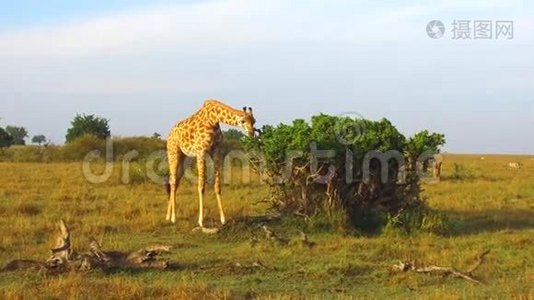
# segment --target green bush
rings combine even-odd
[[[431,209],[422,203],[418,205],[401,211],[395,214],[391,214],[386,217],[386,223],[383,231],[388,234],[402,234],[425,233],[429,233],[442,235],[446,235],[450,233],[452,227],[448,218],[444,213]]]
[[[68,161],[74,161],[83,160],[90,152],[95,151],[99,151],[101,157],[104,161],[106,150],[106,141],[91,134],[86,134],[80,137],[79,137],[67,144],[62,147],[62,152],[63,160]]]
[[[444,135],[423,131],[408,139],[397,130],[389,120],[383,119],[377,121],[355,118],[332,116],[322,114],[311,117],[311,124],[298,118],[290,125],[264,126],[259,139],[245,138],[245,147],[251,154],[251,162],[267,181],[270,186],[270,197],[273,208],[283,213],[299,212],[311,216],[335,216],[340,211],[346,212],[348,222],[344,222],[360,230],[373,231],[385,224],[389,215],[395,215],[405,210],[422,205],[416,161],[419,156],[430,151],[438,152],[438,147],[445,143]],[[382,156],[383,160],[370,154],[395,153],[400,161]],[[422,224],[409,223],[419,228]],[[386,164],[383,173],[381,164]]]
[[[38,146],[40,147],[41,155],[39,162],[60,162],[64,161],[63,148],[62,146],[54,145],[49,145],[45,146]]]
[[[447,175],[447,179],[452,180],[464,181],[465,180],[470,180],[474,178],[474,175],[472,171],[467,168],[462,164],[454,163],[452,172],[448,177]]]
[[[149,177],[147,176],[146,167],[145,165],[137,162],[134,162],[130,164],[129,170],[127,170],[129,173],[129,182],[125,182],[123,183],[135,184],[139,184],[146,183],[150,181]]]
[[[5,134],[6,146],[0,149],[0,161],[27,162],[50,162],[81,161],[92,151],[99,151],[100,160],[106,160],[106,144],[108,141],[92,134],[85,134],[76,138],[64,145],[47,145],[15,146],[9,147],[9,135]],[[159,157],[165,159],[166,141],[156,137],[135,136],[133,137],[112,137],[112,148],[113,160],[119,162],[124,160],[128,160],[132,162],[142,162],[144,165],[148,159],[154,159],[154,157]],[[238,131],[234,132],[230,130],[230,136],[222,141],[221,146],[221,150],[224,155],[233,150],[242,150],[242,143],[239,139]],[[159,173],[165,173],[164,171],[158,170]]]
[[[101,160],[106,160],[106,145],[107,141],[96,137],[90,134],[86,134],[63,146],[54,145],[38,146],[34,145],[28,146],[14,146],[4,149],[0,154],[0,160],[4,161],[23,162],[52,162],[75,161],[81,161],[92,151],[99,151],[99,156]],[[135,150],[135,155],[131,156],[129,161],[141,161],[145,162],[147,158],[156,153],[165,149],[165,141],[158,139],[143,137],[128,137],[124,138],[116,137],[112,139],[113,161],[121,161],[126,158],[125,156]]]
[[[113,148],[115,160],[120,161],[131,151],[136,151],[137,155],[133,159],[132,161],[144,160],[152,154],[158,151],[165,150],[165,141],[156,138],[139,136],[140,137],[113,137]]]
[[[40,148],[39,147],[29,146],[13,146],[9,149],[10,155],[10,160],[14,162],[30,162],[41,161],[42,157],[42,152]]]
[[[59,162],[64,160],[63,158],[62,147],[60,146],[49,145],[45,147],[43,146],[38,146],[29,145],[25,146],[13,146],[4,150],[5,151],[0,151],[0,161],[19,162]]]

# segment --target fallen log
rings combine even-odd
[[[456,270],[452,267],[447,267],[431,265],[417,267],[415,261],[407,262],[400,262],[393,266],[393,270],[403,272],[413,271],[417,273],[432,274],[439,274],[443,276],[449,276],[453,277],[462,278],[473,283],[478,284],[483,284],[480,280],[474,278],[472,274],[483,262],[486,255],[489,254],[490,250],[486,250],[476,257],[475,262],[468,270],[464,272]]]
[[[93,238],[90,244],[88,253],[80,254],[75,251],[71,248],[70,237],[70,232],[63,220],[60,220],[59,228],[60,232],[57,238],[57,245],[51,249],[52,254],[46,261],[32,260],[14,260],[8,263],[1,271],[12,271],[24,269],[43,271],[47,274],[58,274],[68,272],[89,271],[95,269],[100,269],[104,270],[116,268],[142,268],[167,269],[172,265],[167,261],[160,258],[161,254],[170,252],[171,247],[166,245],[155,245],[147,247],[131,252],[109,251],[103,251],[99,243]]]

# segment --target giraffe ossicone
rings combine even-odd
[[[195,157],[197,162],[198,176],[198,187],[199,209],[198,225],[203,229],[203,198],[206,180],[206,167],[205,162],[207,154],[214,158],[215,176],[214,187],[217,200],[221,224],[225,224],[226,221],[222,205],[221,188],[221,180],[223,159],[219,147],[223,137],[219,123],[243,128],[248,136],[253,137],[257,130],[254,126],[255,120],[252,109],[245,107],[241,110],[235,109],[217,100],[211,99],[205,101],[201,108],[191,116],[175,125],[171,130],[167,140],[167,155],[169,166],[169,199],[166,220],[175,223],[176,219],[175,209],[176,201],[176,192],[185,170],[185,157]]]

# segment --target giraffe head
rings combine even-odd
[[[254,126],[256,121],[253,115],[253,112],[251,107],[243,107],[243,111],[244,113],[242,117],[240,119],[238,124],[241,128],[245,130],[246,134],[250,137],[254,137],[256,130]]]

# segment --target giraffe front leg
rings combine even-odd
[[[201,228],[203,228],[203,196],[205,189],[205,156],[200,154],[197,158],[198,180],[198,184],[199,206],[199,212],[198,223]]]
[[[224,225],[226,222],[222,204],[221,187],[221,178],[222,172],[221,168],[222,168],[221,164],[217,161],[216,160],[215,169],[215,177],[214,188],[216,195],[218,206],[220,217],[221,224]]]
[[[170,171],[169,181],[168,183],[170,188],[169,189],[169,198],[167,211],[166,216],[166,221],[170,221],[175,224],[175,213],[176,191],[177,188],[176,183],[176,176],[174,171]],[[172,167],[171,170],[173,170]]]
[[[175,218],[176,220],[175,213],[176,191],[176,186],[175,182],[176,182],[175,176],[170,176],[169,182],[170,188],[170,192],[168,206],[166,217],[166,220],[175,223]]]
[[[175,223],[176,219],[175,207],[176,203],[176,192],[181,178],[183,174],[181,170],[183,162],[183,154],[178,150],[172,150],[168,152],[169,170],[169,199],[166,217],[166,220]]]

